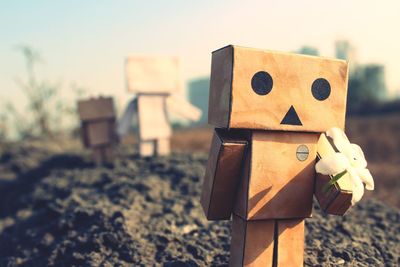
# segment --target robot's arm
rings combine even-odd
[[[89,148],[90,146],[90,144],[88,134],[88,127],[87,122],[85,123],[86,122],[81,122],[81,134],[82,142],[85,148]]]
[[[349,174],[347,173],[339,179],[337,183],[336,183],[330,187],[326,186],[332,178],[333,180],[333,175],[324,175],[316,172],[315,184],[314,189],[314,193],[318,201],[320,206],[323,211],[329,214],[336,215],[344,215],[347,210],[351,207],[352,191],[352,185]],[[327,157],[335,153],[335,147],[329,139],[323,133],[319,139],[318,143],[317,152],[317,161],[322,158]]]
[[[135,98],[129,102],[126,109],[124,113],[118,122],[116,131],[119,138],[123,137],[124,136],[128,133],[130,128],[135,124],[134,119],[137,114],[138,106],[138,100],[139,99]]]
[[[183,98],[183,97],[174,96],[170,96],[166,98],[167,109],[172,112],[183,118],[194,122],[199,120],[202,114],[202,111],[198,108],[194,106]]]
[[[206,216],[208,220],[229,220],[232,212],[235,196],[241,175],[244,156],[247,146],[247,142],[244,136],[241,134],[231,130],[216,129],[213,136],[203,187],[201,199],[201,203]]]

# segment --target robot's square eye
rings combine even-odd
[[[259,95],[266,95],[272,90],[273,84],[273,80],[271,76],[268,72],[263,71],[259,71],[252,77],[251,84],[253,91]]]
[[[320,101],[326,100],[330,95],[331,91],[331,87],[329,82],[326,79],[322,78],[317,78],[313,83],[311,87],[312,94],[314,98]]]

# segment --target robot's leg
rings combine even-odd
[[[111,145],[108,145],[104,146],[97,146],[93,148],[93,158],[94,162],[98,165],[111,164],[113,163],[113,148]]]
[[[156,142],[155,140],[142,140],[140,141],[139,142],[139,152],[141,157],[151,157],[155,155],[156,151],[156,146],[155,148]]]
[[[170,139],[168,138],[165,138],[161,139],[157,139],[156,143],[157,145],[156,150],[156,154],[160,156],[162,156],[169,155],[170,151]]]
[[[97,165],[99,165],[103,164],[103,154],[102,147],[101,147],[95,146],[97,147],[93,147],[92,152],[93,150],[93,159],[96,164]]]
[[[230,266],[260,266],[283,267],[289,266],[292,267],[303,266],[304,240],[304,219],[267,220],[259,220],[247,221],[233,214],[232,231],[232,236],[230,252]]]
[[[108,164],[112,164],[113,162],[113,146],[109,145],[108,146],[104,146],[103,149],[103,158],[104,162]]]
[[[238,216],[233,215],[232,230],[232,235],[230,253],[230,266],[273,266],[274,248],[274,232],[276,221],[274,220],[259,220],[247,221]]]
[[[304,218],[298,219],[291,219],[277,220],[277,228],[275,231],[278,237],[276,238],[275,249],[277,258],[276,259],[276,266],[280,267],[287,266],[303,266],[304,256]]]

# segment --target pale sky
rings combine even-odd
[[[38,70],[39,76],[52,80],[61,81],[64,89],[68,89],[71,81],[87,89],[92,94],[114,95],[121,106],[129,100],[130,95],[126,93],[123,69],[124,59],[129,54],[179,55],[183,62],[184,80],[209,75],[211,51],[230,44],[283,51],[294,51],[304,45],[316,46],[323,56],[334,57],[334,41],[340,39],[348,39],[357,49],[357,58],[360,63],[380,63],[386,65],[387,83],[391,91],[400,90],[400,35],[397,30],[400,25],[400,1],[350,0],[323,1],[319,0],[233,1],[204,0],[200,1],[171,0],[167,1],[101,0],[36,1],[16,0],[10,1],[0,0],[0,102],[9,99],[17,103],[22,96],[15,82],[15,78],[24,74],[24,60],[14,47],[20,44],[27,44],[38,50],[45,61]]]

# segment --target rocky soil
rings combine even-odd
[[[115,166],[97,167],[92,164],[87,153],[54,153],[41,148],[14,145],[4,149],[0,156],[0,266],[226,266],[229,258],[230,222],[206,222],[198,201],[207,154],[175,154],[169,157],[156,159],[141,159],[131,150],[117,150]],[[313,218],[307,220],[305,266],[398,266],[400,262],[400,211],[375,200],[363,201],[343,218],[323,215],[316,205]]]

